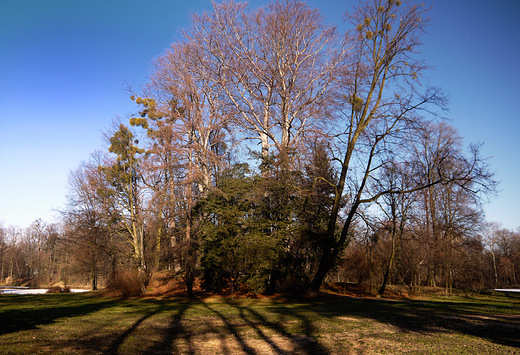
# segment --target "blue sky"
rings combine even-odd
[[[0,20],[0,222],[25,228],[38,217],[51,223],[58,215],[52,210],[64,207],[68,174],[97,149],[105,149],[101,134],[117,116],[125,118],[137,110],[124,88],[128,82],[137,89],[146,81],[152,59],[160,55],[179,34],[179,29],[189,26],[188,14],[212,9],[210,0],[104,1],[12,0],[3,2]],[[489,158],[497,179],[501,181],[499,197],[485,207],[488,220],[500,222],[506,229],[520,226],[518,200],[520,196],[519,176],[520,126],[520,68],[517,64],[520,53],[520,0],[470,1],[429,0],[424,3],[433,7],[430,15],[432,22],[423,38],[423,58],[435,68],[428,75],[431,84],[442,87],[451,98],[449,117],[467,143],[483,142],[483,155]],[[358,1],[314,0],[306,3],[320,10],[328,22],[343,28],[342,14]],[[250,1],[254,7],[268,1]]]

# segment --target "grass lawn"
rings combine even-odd
[[[327,296],[301,301],[291,301],[275,299],[239,299],[234,301],[219,296],[189,301],[181,298],[163,299],[154,298],[122,299],[87,294],[52,294],[21,296],[0,296],[0,354],[242,354],[520,354],[520,297],[501,295],[478,295],[467,297],[440,297],[423,300],[382,300],[333,296]]]

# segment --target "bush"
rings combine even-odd
[[[46,293],[69,293],[71,292],[69,287],[53,286],[49,288]]]
[[[108,289],[120,293],[125,297],[135,297],[140,296],[143,292],[140,279],[137,271],[122,271],[124,272],[119,272],[114,275],[113,279],[107,286]]]

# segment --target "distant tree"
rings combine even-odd
[[[4,227],[2,222],[0,222],[0,280],[4,280],[7,276],[6,277],[7,269],[7,265],[6,260],[7,262],[6,253],[7,255],[6,231],[5,227]]]
[[[8,267],[7,276],[11,281],[12,279],[22,277],[22,273],[20,270],[20,266],[18,262],[19,246],[19,242],[22,236],[18,232],[14,226],[10,226],[5,229],[5,235],[8,253],[7,254],[7,259]]]
[[[519,234],[511,230],[504,228],[497,222],[489,222],[485,224],[482,235],[486,253],[492,267],[492,283],[493,287],[498,287],[506,285],[514,285],[518,284],[519,249],[520,241]]]
[[[455,246],[460,244],[466,236],[475,235],[482,215],[480,208],[482,199],[496,191],[496,184],[485,160],[480,157],[479,146],[471,145],[469,151],[469,158],[462,148],[462,140],[454,128],[444,123],[427,125],[417,132],[418,136],[417,143],[413,145],[414,157],[413,161],[416,179],[429,187],[421,192],[417,200],[421,202],[424,209],[422,216],[424,242],[431,251],[427,259],[428,271],[428,278],[427,283],[432,286],[436,285],[436,276],[443,270],[447,288],[453,281],[453,270],[450,264],[457,259],[452,256]],[[431,183],[440,179],[444,180],[440,185]]]
[[[63,241],[74,256],[72,263],[76,274],[85,273],[89,275],[91,290],[97,290],[99,283],[99,279],[102,275],[108,283],[113,282],[115,270],[117,250],[117,245],[111,237],[109,208],[104,191],[108,188],[104,173],[98,167],[105,164],[105,159],[99,152],[92,155],[90,161],[83,163],[75,170],[70,173],[68,182],[69,190],[67,197],[67,205],[63,213],[64,233],[66,237]]]
[[[380,178],[374,187],[377,191],[390,191],[383,195],[379,204],[383,213],[382,219],[380,222],[380,231],[388,235],[390,240],[390,252],[384,270],[383,280],[377,293],[377,297],[382,297],[390,278],[390,274],[395,266],[409,221],[411,217],[411,211],[414,197],[411,193],[405,194],[399,192],[409,190],[413,188],[409,176],[406,164],[399,165],[393,164],[389,164],[382,170]]]
[[[56,258],[58,253],[59,245],[60,233],[56,224],[49,224],[40,219],[37,219],[26,229],[24,234],[28,248],[28,258],[26,261],[31,270],[33,276],[38,284],[47,284],[53,281],[53,277],[56,273],[55,266]]]

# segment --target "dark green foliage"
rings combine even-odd
[[[197,207],[197,212],[205,218],[200,235],[202,239],[201,254],[201,262],[206,290],[219,291],[227,284],[229,277],[241,274],[246,277],[242,281],[255,290],[261,291],[264,287],[263,282],[266,272],[270,267],[276,245],[267,234],[268,226],[258,215],[258,207],[255,195],[255,178],[248,176],[249,170],[247,164],[238,164],[226,172],[219,178],[217,189],[210,192],[208,196],[200,201]]]
[[[326,249],[330,248],[336,240],[327,238],[327,225],[334,201],[334,187],[337,183],[337,173],[331,165],[327,152],[327,147],[322,143],[316,143],[314,147],[311,161],[305,166],[306,180],[304,188],[305,193],[300,217],[301,229],[301,234],[304,244],[308,249],[317,251],[321,254]],[[317,260],[312,261],[317,263]]]
[[[121,124],[118,131],[110,138],[110,144],[109,151],[117,156],[115,163],[109,166],[104,166],[100,167],[106,177],[107,181],[116,191],[98,191],[99,194],[111,195],[115,192],[122,193],[129,193],[129,189],[133,187],[136,183],[137,176],[136,169],[138,166],[139,160],[137,155],[145,152],[137,146],[137,141],[127,127]]]
[[[205,221],[202,230],[201,264],[203,271],[206,290],[219,291],[228,285],[230,277],[235,278],[240,275],[239,282],[256,292],[280,292],[297,295],[302,293],[323,251],[332,243],[326,240],[327,219],[332,203],[332,184],[335,178],[335,174],[327,156],[325,146],[319,145],[307,165],[302,169],[289,168],[289,161],[295,161],[295,154],[291,152],[265,158],[262,164],[263,176],[251,174],[246,164],[238,164],[224,173],[218,180],[217,188],[198,203],[198,213],[204,216]]]

